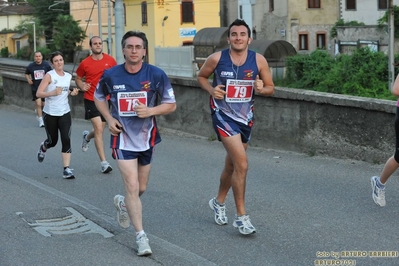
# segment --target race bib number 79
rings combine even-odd
[[[136,112],[134,111],[134,107],[138,105],[138,102],[140,102],[146,105],[147,105],[147,92],[143,92],[139,91],[141,92],[119,92],[117,97],[119,110],[118,111],[120,116],[137,116]]]
[[[226,102],[236,103],[243,102],[247,102],[251,101],[253,93],[253,89],[254,81],[252,80],[238,80],[228,79],[226,82]]]

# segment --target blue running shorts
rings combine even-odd
[[[154,147],[153,147],[145,151],[139,152],[117,149],[112,149],[112,157],[116,160],[129,160],[138,159],[138,163],[142,165],[147,165],[151,163],[153,155]]]
[[[251,137],[252,121],[247,125],[234,120],[220,111],[213,111],[212,116],[213,126],[216,133],[219,141],[221,141],[221,137],[228,137],[233,136],[239,134],[241,135],[241,139],[243,143],[248,143]]]

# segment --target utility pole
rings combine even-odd
[[[109,0],[107,1],[108,5],[108,34],[107,43],[108,53],[111,57],[112,53],[112,35],[111,28],[112,24],[111,15],[111,1]]]
[[[28,23],[33,24],[33,43],[34,47],[33,49],[35,54],[36,50],[36,34],[35,21],[32,21]]]
[[[388,21],[389,37],[389,41],[388,50],[389,48],[388,55],[388,61],[389,85],[389,89],[392,90],[395,77],[394,76],[395,72],[394,61],[394,13],[393,0],[389,0],[389,14]]]
[[[96,4],[97,2],[98,8],[98,27],[99,33],[98,31],[98,35],[102,41],[102,18],[101,14],[102,16],[101,4],[101,0],[95,0]]]
[[[116,56],[115,58],[118,64],[120,64],[124,62],[124,58],[122,52],[122,48],[121,41],[124,34],[124,17],[123,0],[115,0],[115,46]]]

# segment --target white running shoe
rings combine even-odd
[[[137,254],[138,256],[151,255],[152,253],[152,251],[149,244],[149,240],[146,235],[147,234],[143,234],[136,242],[138,246],[138,250]]]
[[[42,117],[38,117],[39,125],[39,127],[44,127],[44,122]]]
[[[385,194],[385,188],[379,188],[377,185],[377,181],[379,178],[378,176],[374,176],[371,178],[372,196],[372,197],[375,203],[376,204],[382,207],[383,207],[386,205]]]
[[[219,225],[224,225],[228,223],[228,219],[226,215],[226,209],[225,205],[220,205],[216,202],[216,198],[212,198],[209,202],[209,205],[212,210],[214,210],[214,218],[215,222]]]
[[[89,143],[90,141],[86,138],[89,133],[90,132],[86,130],[86,131],[83,132],[82,148],[82,151],[85,152],[87,151],[89,147]]]
[[[114,205],[117,210],[117,220],[119,225],[123,228],[128,228],[130,225],[130,221],[129,217],[124,201],[124,196],[120,195],[116,195],[114,198]]]
[[[244,235],[247,235],[251,234],[256,233],[256,229],[255,228],[251,223],[249,216],[247,215],[238,216],[236,215],[233,225],[236,228],[238,228],[240,233]]]
[[[63,174],[63,178],[66,179],[74,179],[75,177],[72,171],[74,169],[70,169],[68,166],[65,170],[64,168]]]
[[[105,162],[101,162],[101,165],[102,173],[108,173],[112,171],[113,169],[110,164],[106,161]]]

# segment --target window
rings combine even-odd
[[[275,11],[274,10],[274,0],[269,0],[269,12]]]
[[[142,25],[145,24],[149,23],[148,22],[147,17],[147,2],[145,1],[141,3],[141,9],[142,21]]]
[[[356,0],[346,0],[346,10],[356,10]]]
[[[299,50],[308,50],[308,34],[299,34]]]
[[[183,41],[182,44],[182,46],[192,46],[193,45],[193,41]]]
[[[390,0],[378,0],[378,9],[388,9],[388,1]]]
[[[320,8],[320,4],[321,0],[308,0],[308,8]]]
[[[194,7],[193,0],[182,0],[181,7],[181,23],[194,23]]]
[[[321,49],[325,50],[326,48],[326,34],[324,33],[320,33],[316,35],[317,41],[317,48],[319,49]]]

